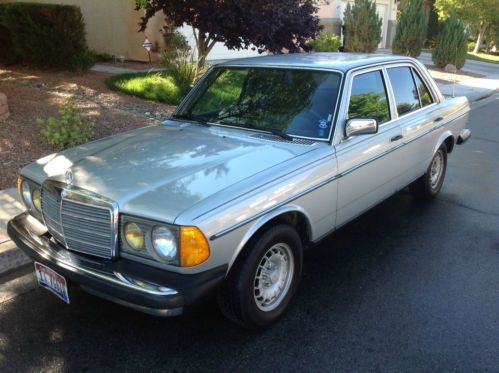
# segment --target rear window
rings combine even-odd
[[[411,71],[410,67],[396,67],[387,69],[389,78],[393,89],[397,111],[399,116],[403,115],[418,109],[421,107],[419,100],[419,97]]]
[[[413,68],[413,73],[416,84],[418,88],[419,95],[421,103],[423,107],[429,105],[434,102],[432,97],[429,91],[424,83],[416,71]]]

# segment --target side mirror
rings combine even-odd
[[[378,132],[378,124],[376,119],[370,119],[359,118],[355,119],[351,119],[347,121],[345,128],[345,133],[346,137],[367,134],[374,134]]]

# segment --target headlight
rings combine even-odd
[[[33,190],[32,195],[32,201],[34,208],[40,212],[41,212],[42,208],[41,201],[41,190],[37,188]]]
[[[27,207],[30,209],[32,208],[33,204],[31,193],[31,190],[29,182],[27,180],[23,180],[21,184],[21,192],[23,200]]]
[[[170,261],[177,259],[177,239],[170,229],[165,226],[156,226],[152,231],[152,245],[156,253],[163,259]]]
[[[137,224],[133,223],[127,223],[124,228],[124,235],[127,243],[133,250],[139,251],[144,248],[144,233]]]
[[[41,213],[42,208],[41,197],[41,186],[38,184],[28,179],[25,179],[20,176],[18,179],[18,191],[21,198],[29,213],[40,221],[43,221]]]
[[[191,267],[199,264],[207,260],[210,255],[210,251],[208,242],[204,235],[197,227],[187,226],[177,226],[172,224],[162,223],[155,221],[127,215],[121,215],[120,220],[121,251],[124,256],[130,258],[145,259],[165,264],[186,267]]]

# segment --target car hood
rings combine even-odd
[[[300,156],[314,150],[311,146],[264,140],[253,137],[254,132],[217,127],[202,127],[197,125],[165,121],[165,125],[143,128],[96,141],[45,157],[23,169],[23,175],[40,183],[47,179],[65,182],[65,174],[70,168],[73,175],[73,185],[110,198],[118,204],[120,212],[134,214],[166,221],[173,222],[180,213],[206,198],[272,167]]]

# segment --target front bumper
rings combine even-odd
[[[116,260],[104,260],[78,254],[67,250],[50,238],[43,225],[27,213],[23,213],[11,220],[8,224],[8,233],[12,240],[30,257],[34,260],[44,264],[64,276],[70,285],[78,285],[86,292],[143,312],[159,316],[173,316],[181,314],[184,308],[198,303],[212,295],[223,280],[227,270],[226,264],[198,274],[180,274],[149,266],[123,258]]]

